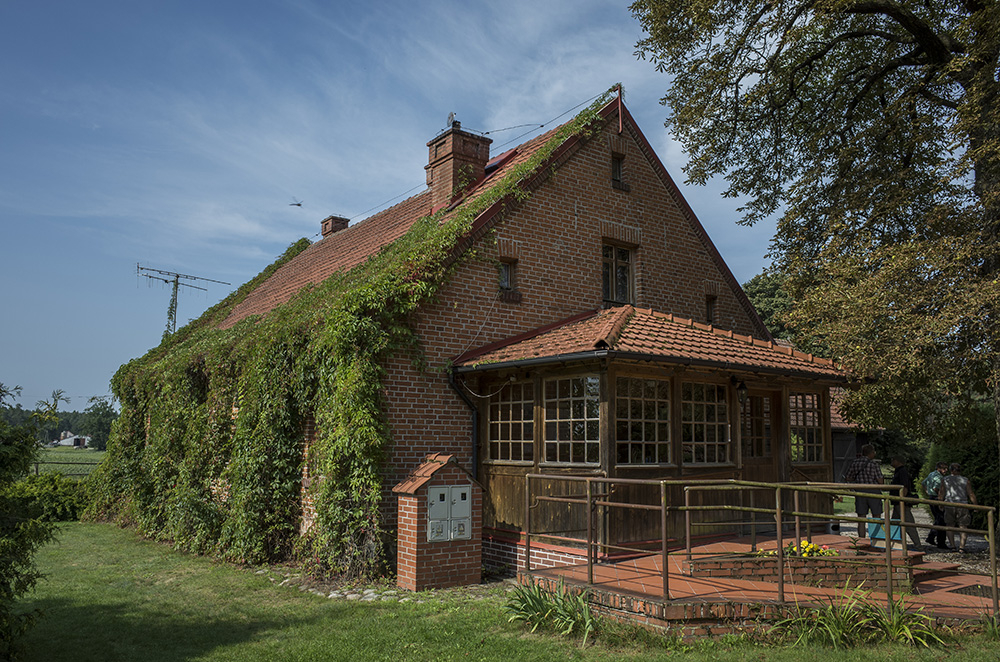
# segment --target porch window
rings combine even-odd
[[[490,459],[498,461],[532,461],[534,445],[534,387],[532,382],[521,382],[508,385],[490,397],[489,412],[489,437],[488,442]]]
[[[669,464],[671,460],[670,415],[670,382],[666,380],[648,379],[629,377],[617,377],[615,398],[616,460],[618,465],[636,465]]]
[[[770,396],[750,395],[742,405],[741,418],[741,431],[743,456],[756,458],[771,457],[772,453],[771,442],[772,437],[771,422],[771,400]]]
[[[593,375],[567,378],[557,378],[545,380],[544,387],[545,434],[545,462],[576,464],[600,464],[600,399],[599,376]]]
[[[730,462],[730,445],[726,387],[722,385],[688,382],[683,382],[681,388],[682,397],[681,406],[681,424],[683,463],[688,464],[722,464]]]
[[[790,393],[789,402],[790,436],[791,442],[791,455],[793,462],[807,463],[824,462],[824,446],[820,400],[820,394],[811,392]]]
[[[602,247],[602,295],[605,302],[613,304],[634,303],[633,288],[633,263],[634,254],[631,249],[604,243]]]

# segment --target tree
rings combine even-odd
[[[112,426],[118,415],[106,398],[94,396],[89,399],[90,404],[84,411],[84,415],[81,425],[81,433],[91,438],[90,446],[99,450],[105,450]]]
[[[34,619],[35,614],[15,612],[15,601],[32,588],[41,576],[33,564],[34,553],[52,537],[52,525],[26,512],[23,501],[6,493],[9,486],[28,473],[37,448],[34,428],[30,425],[11,426],[0,419],[0,659],[14,659],[19,651],[18,640]],[[0,382],[0,406],[20,392],[18,387],[8,389]],[[45,404],[44,415],[53,415],[59,401]]]
[[[787,319],[792,307],[792,300],[785,289],[786,277],[773,269],[765,269],[762,273],[758,274],[742,285],[744,291],[757,311],[768,330],[774,338],[792,341],[796,340],[792,333],[786,326]]]
[[[771,252],[776,268],[789,275],[787,290],[795,302],[789,324],[813,336],[859,376],[874,377],[848,396],[844,411],[859,422],[897,428],[931,438],[945,408],[964,407],[984,395],[1000,405],[1000,84],[1000,4],[978,0],[776,0],[761,3],[730,0],[638,0],[630,7],[649,36],[637,44],[637,53],[674,78],[664,100],[670,110],[667,122],[689,152],[688,178],[699,184],[720,173],[729,183],[728,195],[749,197],[741,223],[750,224],[777,213],[778,225]],[[1000,442],[1000,406],[994,406],[996,437]]]

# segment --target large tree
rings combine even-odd
[[[1000,404],[1000,252],[1000,82],[1000,6],[996,1],[890,0],[638,0],[631,8],[649,36],[638,43],[636,52],[673,77],[664,101],[669,108],[668,124],[690,154],[686,175],[699,184],[720,173],[730,182],[729,195],[748,197],[741,222],[749,224],[776,214],[778,223],[771,254],[777,269],[791,276],[786,287],[795,302],[790,321],[824,344],[857,374],[875,378],[853,395],[848,410],[857,419],[931,435],[944,407],[960,406],[986,394]]]

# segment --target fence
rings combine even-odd
[[[86,470],[78,472],[68,472],[57,469],[51,471],[60,473],[68,477],[85,477],[101,462],[89,462],[81,461],[73,462],[44,460],[40,460],[33,463],[34,467],[34,474],[38,475],[41,473],[45,473],[50,471],[40,467],[50,465],[67,465],[73,467],[87,467]]]
[[[898,527],[901,539],[902,554],[906,556],[906,529],[911,527],[970,534],[984,535],[989,544],[993,610],[994,615],[1000,613],[998,594],[994,507],[950,503],[946,505],[986,512],[988,525],[986,530],[915,523],[904,517],[905,509],[933,503],[929,500],[890,495],[889,490],[902,490],[898,486],[868,485],[856,487],[883,491],[883,517],[879,519],[831,513],[811,512],[800,508],[800,495],[820,495],[824,497],[872,497],[871,492],[845,489],[844,485],[824,483],[769,483],[734,480],[646,480],[528,474],[525,487],[525,571],[531,571],[531,540],[545,540],[585,549],[587,564],[587,584],[594,585],[594,557],[612,552],[636,553],[636,545],[624,545],[609,541],[595,531],[594,515],[602,510],[621,509],[644,512],[659,519],[660,540],[658,553],[662,556],[662,596],[669,601],[669,562],[671,543],[677,548],[680,540],[669,537],[668,516],[671,512],[684,514],[683,551],[690,563],[695,529],[700,526],[750,532],[753,550],[759,528],[766,527],[775,531],[778,601],[784,605],[785,549],[784,530],[794,530],[793,546],[797,547],[803,536],[803,527],[810,540],[815,523],[858,523],[881,525],[885,541],[885,583],[889,601],[893,601],[893,528]],[[585,538],[553,532],[532,532],[531,513],[543,503],[563,504],[567,507],[585,507]],[[615,486],[645,486],[659,491],[659,504],[614,501],[609,498]],[[692,496],[706,491],[750,495],[749,505],[742,503],[703,505],[693,505]],[[533,483],[542,486],[556,482],[582,484],[583,492],[552,495],[534,494]],[[773,496],[773,507],[757,506],[752,495],[763,492]],[[684,496],[684,504],[670,503],[670,488],[682,488]],[[719,515],[728,512],[749,514],[750,518],[718,519]],[[894,504],[900,504],[900,519],[892,519],[890,513]],[[711,517],[700,520],[698,515],[711,512]]]

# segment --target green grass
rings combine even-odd
[[[88,449],[77,449],[69,447],[39,448],[37,469],[39,473],[60,472],[67,475],[88,474],[96,469],[96,463],[100,462],[107,452]]]
[[[815,647],[773,648],[733,640],[682,646],[670,638],[607,624],[598,632],[597,643],[581,649],[579,639],[527,633],[526,627],[508,623],[503,608],[508,596],[503,584],[488,589],[439,591],[416,594],[411,602],[365,602],[324,598],[270,581],[273,571],[264,574],[173,551],[169,546],[138,539],[133,532],[102,524],[72,523],[61,527],[58,542],[46,547],[38,556],[39,567],[49,575],[25,601],[24,608],[41,608],[45,614],[26,639],[28,661],[72,660],[160,662],[200,661],[421,660],[655,660],[676,659],[680,653],[687,660],[771,660],[793,662],[829,655],[829,650]],[[967,638],[961,648],[924,651],[898,645],[849,651],[853,662],[861,660],[995,660],[1000,658],[1000,643]]]
[[[849,497],[845,496],[842,501],[834,501],[834,513],[840,515],[844,515],[855,516],[855,502],[854,497]],[[842,526],[846,525],[842,522]]]

